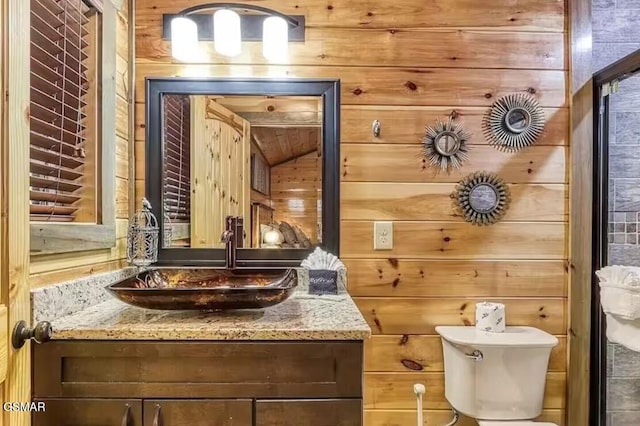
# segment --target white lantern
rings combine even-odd
[[[241,29],[240,16],[234,11],[227,9],[222,9],[215,12],[213,16],[214,36],[214,45],[217,53],[227,56],[238,56],[241,52]]]
[[[263,56],[268,60],[272,62],[286,62],[288,58],[288,36],[289,30],[287,22],[283,18],[272,16],[265,19],[263,25]]]
[[[185,17],[177,17],[171,20],[171,40],[172,56],[176,59],[182,61],[189,61],[197,58],[198,48],[198,31],[196,23],[190,19]]]

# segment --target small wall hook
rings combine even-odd
[[[380,135],[381,129],[381,125],[380,121],[376,119],[376,120],[373,121],[372,126],[372,133],[374,137],[378,138]]]

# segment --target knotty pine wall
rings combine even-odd
[[[469,0],[267,0],[254,2],[290,14],[306,15],[306,43],[290,45],[290,64],[266,65],[259,44],[245,43],[240,57],[225,59],[210,53],[210,62],[202,64],[172,63],[169,43],[161,39],[162,13],[174,13],[194,2],[187,0],[139,0],[136,17],[136,186],[138,198],[144,191],[144,76],[317,77],[342,79],[341,153],[341,255],[349,269],[349,289],[375,334],[365,345],[365,418],[367,426],[404,425],[415,423],[413,383],[426,383],[425,415],[429,424],[445,424],[450,417],[443,390],[443,368],[440,343],[434,329],[439,324],[473,324],[475,302],[492,299],[506,303],[509,324],[537,326],[558,336],[561,344],[554,350],[550,366],[543,418],[563,424],[566,386],[568,168],[567,164],[569,125],[565,5],[563,0],[500,0],[492,3]],[[481,116],[496,99],[510,93],[529,93],[539,100],[547,115],[546,133],[536,146],[519,154],[505,154],[487,145],[481,133]],[[513,202],[503,222],[487,228],[471,227],[454,214],[449,196],[459,178],[478,169],[496,172],[510,184]],[[471,157],[462,171],[437,175],[427,168],[419,153],[424,126],[452,115],[464,121],[473,135]],[[372,232],[374,220],[394,220],[394,250],[374,252]],[[370,129],[374,118],[382,122],[381,138],[373,138]]]
[[[30,261],[30,283],[32,288],[38,287],[93,274],[118,269],[126,265],[126,235],[129,213],[129,185],[134,183],[129,183],[129,142],[128,63],[129,52],[128,29],[128,0],[123,0],[117,16],[116,101],[116,148],[113,154],[116,159],[116,197],[113,201],[116,206],[116,245],[113,249],[44,256],[32,255]]]
[[[314,244],[318,241],[318,224],[321,219],[321,194],[322,176],[321,157],[318,156],[318,151],[313,152],[278,165],[271,168],[271,198],[274,211],[274,221],[279,222],[285,221],[292,225],[297,225]],[[269,140],[263,140],[262,144],[268,144]]]

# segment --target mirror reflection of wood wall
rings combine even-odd
[[[165,180],[165,211],[169,216],[174,235],[172,247],[223,248],[220,238],[224,227],[224,218],[229,215],[243,216],[245,229],[244,247],[261,248],[311,248],[321,242],[322,135],[321,128],[321,99],[316,97],[211,96],[165,95],[165,108],[179,96],[188,107],[186,131],[173,135],[168,122],[164,123],[165,169],[171,168],[173,163],[180,163],[182,179],[180,197],[188,196],[189,202],[178,217],[167,203],[168,186],[171,182]],[[169,149],[169,144],[179,139],[181,149]],[[185,146],[189,155],[185,171],[184,151]],[[269,241],[265,241],[265,234],[272,230]],[[273,231],[277,232],[277,242],[273,241]]]
[[[321,176],[321,157],[318,150],[313,151],[278,165],[272,168],[272,204],[275,220],[279,222],[287,222],[300,228],[310,241],[319,242],[318,225],[321,221],[321,211],[320,198],[322,181]],[[313,133],[307,136],[311,139],[318,136]]]
[[[266,204],[254,212],[259,221],[268,214],[272,216],[267,225],[277,228],[282,235],[282,240],[278,247],[287,248],[310,248],[321,242],[320,224],[322,220],[322,117],[321,99],[316,97],[279,97],[266,100],[262,107],[272,113],[262,114],[248,111],[249,107],[245,104],[243,117],[251,117],[252,136],[256,157],[266,162],[270,169],[270,193],[268,199],[252,191],[252,201]],[[218,100],[240,107],[240,99],[225,99]]]
[[[241,216],[247,219],[250,215],[250,182],[248,178],[250,163],[250,126],[248,122],[222,106],[204,96],[192,96],[192,124],[193,146],[191,152],[192,160],[191,201],[192,205],[191,216],[191,247],[211,248],[224,246],[220,239],[227,216]]]

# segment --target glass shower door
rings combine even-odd
[[[640,266],[640,71],[640,50],[598,72],[594,77],[594,111],[595,115],[594,140],[595,171],[594,176],[594,270],[610,265]],[[593,277],[591,380],[591,425],[604,426],[623,426],[640,425],[640,353],[629,350],[623,345],[609,341],[606,335],[606,318],[602,311],[598,281]]]

